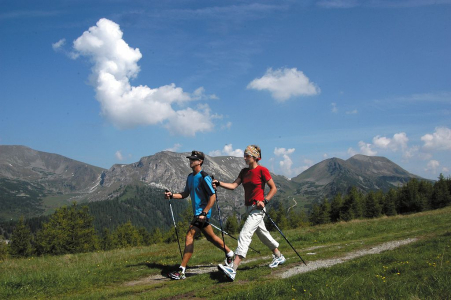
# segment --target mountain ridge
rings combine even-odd
[[[126,187],[141,186],[151,187],[179,192],[183,190],[187,175],[192,172],[186,158],[190,154],[165,151],[142,157],[139,161],[129,164],[116,164],[107,169],[93,166],[59,155],[39,151],[23,146],[8,146],[0,145],[0,204],[4,207],[10,206],[16,217],[21,211],[20,202],[24,201],[39,208],[32,213],[37,214],[48,208],[52,200],[55,208],[75,200],[81,203],[107,200],[111,199],[133,197]],[[297,209],[309,209],[312,203],[318,202],[325,198],[331,198],[337,193],[346,194],[353,185],[365,193],[371,190],[387,190],[405,183],[412,178],[423,179],[418,176],[410,173],[384,157],[356,155],[346,160],[332,158],[321,161],[290,180],[283,176],[271,173],[278,189],[275,200],[292,203],[293,198],[299,204]],[[228,156],[212,157],[207,155],[202,168],[209,174],[222,181],[233,182],[245,164],[243,158]],[[218,193],[218,201],[226,216],[234,211],[239,214],[244,212],[243,187],[232,191],[220,189]]]

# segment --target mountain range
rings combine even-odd
[[[22,214],[27,218],[51,213],[55,208],[75,202],[82,203],[131,198],[135,197],[133,187],[144,187],[154,189],[167,189],[177,192],[184,190],[187,175],[191,172],[186,156],[190,154],[165,151],[141,158],[138,162],[130,164],[115,164],[108,170],[58,155],[39,151],[23,146],[0,145],[0,220],[18,219]],[[364,192],[375,190],[387,190],[405,183],[413,178],[423,179],[408,172],[386,158],[372,156],[356,155],[346,160],[335,158],[327,159],[313,166],[290,180],[283,176],[272,174],[279,191],[274,199],[285,203],[286,207],[296,205],[296,209],[308,209],[312,203],[321,201],[326,197],[330,199],[338,192],[346,194],[353,185]],[[245,164],[243,158],[229,156],[213,157],[207,155],[203,167],[207,173],[222,181],[233,182]],[[240,187],[233,191],[218,189],[218,202],[224,215],[229,215],[234,211],[238,213],[244,212],[243,189]]]

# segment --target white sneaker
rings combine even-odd
[[[233,256],[231,257],[229,257],[227,256],[224,262],[224,266],[226,266],[232,268],[233,268],[233,264],[234,260]]]
[[[272,262],[269,265],[270,268],[274,268],[278,266],[280,264],[281,264],[285,263],[286,259],[285,258],[282,254],[280,255],[282,256],[278,257],[273,254],[273,256],[272,254],[273,258]]]
[[[218,270],[222,271],[230,280],[234,281],[236,275],[236,271],[233,268],[219,264],[218,266]]]

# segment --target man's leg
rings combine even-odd
[[[194,239],[195,235],[201,230],[197,227],[192,225],[191,224],[187,232],[185,240],[185,247],[183,256],[180,268],[168,274],[168,277],[175,280],[185,279],[185,273],[186,267],[193,253],[194,249]]]
[[[185,269],[193,253],[194,249],[194,239],[195,235],[201,230],[197,227],[192,225],[191,224],[187,232],[185,240],[185,247],[182,261],[181,266]]]
[[[224,250],[224,247],[225,247],[227,253],[231,252],[230,248],[226,245],[224,246],[224,243],[222,239],[215,234],[211,225],[208,225],[202,229],[202,231],[206,237],[208,241],[209,241],[215,245],[218,248],[222,250]]]

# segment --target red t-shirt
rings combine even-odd
[[[254,169],[246,168],[242,169],[239,175],[245,191],[245,206],[251,206],[254,200],[259,201],[264,201],[264,193],[265,183],[272,179],[268,169],[262,166],[258,166]]]

